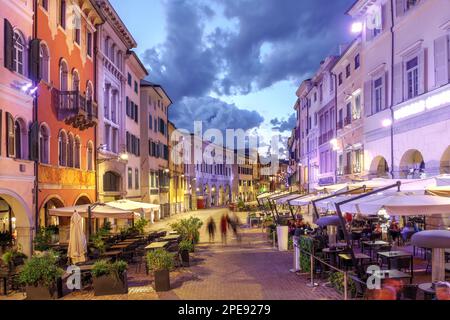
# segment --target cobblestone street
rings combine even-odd
[[[265,299],[288,299],[299,300],[338,299],[342,298],[334,290],[321,286],[313,289],[307,286],[307,281],[306,277],[293,274],[289,270],[292,265],[292,253],[281,252],[275,251],[267,240],[267,235],[258,228],[241,228],[242,238],[241,244],[229,235],[227,245],[223,247],[219,236],[214,244],[209,244],[205,226],[203,226],[200,243],[191,258],[191,267],[179,269],[171,273],[171,291],[157,294],[152,287],[152,275],[146,276],[143,266],[139,272],[136,266],[130,266],[129,275],[129,295],[124,295],[101,297],[95,297],[92,290],[72,293],[63,298],[68,300],[81,299],[155,300],[200,299],[209,300],[222,299],[226,300]],[[225,209],[197,211],[194,215],[204,220],[212,216],[216,221],[217,225],[222,214],[228,211]],[[162,229],[167,227],[169,223],[175,220],[193,213],[179,215],[152,225],[150,229]],[[242,222],[245,216],[240,215]]]

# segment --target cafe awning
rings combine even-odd
[[[159,211],[160,209],[160,205],[134,201],[123,199],[124,200],[119,200],[111,202],[105,204],[113,208],[130,211]]]
[[[91,218],[103,218],[126,219],[132,219],[134,216],[134,212],[130,210],[123,210],[116,208],[110,206],[106,204],[88,204],[82,205],[69,207],[57,208],[49,210],[49,216],[67,217],[71,217],[76,211],[82,218],[88,218],[88,210],[91,206]]]
[[[300,198],[289,201],[289,204],[293,206],[304,206],[309,205],[312,201],[320,198],[324,196],[322,195],[314,195],[310,194]]]
[[[280,198],[274,201],[278,204],[281,205],[288,203],[288,201],[293,200],[293,199],[301,197],[301,195],[299,194],[289,194],[291,195],[287,195],[284,197]]]
[[[316,187],[315,190],[330,193],[336,193],[348,189],[349,185],[346,183],[342,184],[337,184],[326,186]]]

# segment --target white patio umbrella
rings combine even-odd
[[[89,207],[91,207],[91,218],[103,218],[126,219],[131,219],[135,216],[132,210],[124,210],[112,207],[108,205],[104,204],[85,204],[87,205],[82,205],[70,207],[56,208],[49,210],[49,215],[53,216],[66,217],[71,217],[75,211],[83,218],[87,218],[89,211]]]
[[[160,207],[159,205],[141,202],[133,201],[126,199],[121,199],[123,200],[119,200],[111,202],[105,204],[113,208],[121,209],[121,210],[137,212],[144,215],[144,219],[146,213],[149,213],[151,222],[154,223],[154,220],[155,212],[160,212]]]
[[[366,214],[377,214],[381,209],[385,209],[388,214],[398,216],[421,215],[450,214],[450,198],[437,196],[410,194],[401,192],[397,192],[386,196],[364,202],[358,203],[359,212]]]
[[[83,231],[82,221],[82,217],[75,210],[71,217],[70,228],[70,234],[68,250],[68,256],[73,264],[82,263],[86,261],[86,257],[87,249],[86,239],[85,235]]]

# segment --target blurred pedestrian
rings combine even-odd
[[[216,240],[215,239],[216,225],[214,220],[211,216],[208,220],[207,225],[207,227],[209,235],[209,242],[212,243]]]
[[[450,301],[450,283],[446,282],[438,282],[435,287],[436,296],[436,300],[446,301]]]
[[[234,212],[233,215],[230,219],[229,217],[229,224],[233,232],[233,233],[239,243],[241,240],[241,239],[240,235],[238,231],[238,226],[239,228],[240,222],[238,217]]]
[[[220,224],[221,231],[222,243],[225,244],[226,244],[227,240],[227,231],[228,223],[229,219],[228,214],[224,214],[221,219]]]

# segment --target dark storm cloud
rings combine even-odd
[[[210,119],[195,109],[192,100],[233,110],[239,114],[245,114],[245,110],[215,99],[210,100],[203,98],[214,92],[218,95],[246,94],[269,87],[279,81],[290,80],[298,83],[317,68],[321,60],[343,42],[348,30],[344,12],[354,0],[216,0],[212,3],[200,0],[171,0],[164,2],[166,9],[167,38],[161,45],[146,50],[143,57],[145,64],[150,67],[150,80],[161,84],[166,88],[174,103],[171,114],[177,127],[186,123],[186,111],[182,108],[192,106],[191,112],[205,120]],[[218,14],[221,7],[226,18],[231,20],[236,27],[220,26],[209,32],[205,32],[205,25]],[[243,123],[244,128],[252,124],[260,125],[262,117],[257,112],[253,112],[257,121]],[[280,125],[280,130],[287,131],[294,127],[288,128]],[[205,106],[196,106],[206,112]],[[194,118],[189,116],[189,121]]]
[[[294,112],[287,120],[283,119],[279,120],[278,118],[275,118],[270,121],[270,123],[273,127],[273,129],[275,129],[281,132],[290,132],[296,125],[296,115]]]
[[[217,99],[209,97],[202,97],[198,98],[185,98],[171,109],[169,116],[179,129],[186,129],[192,132],[194,121],[202,121],[204,130],[212,128],[218,129],[224,132],[227,129],[239,129],[248,130],[260,126],[265,120],[258,112],[240,109],[233,104],[229,104]]]

